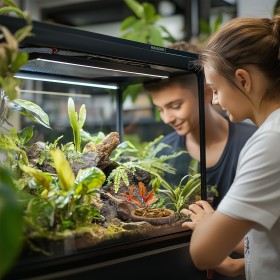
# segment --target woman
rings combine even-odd
[[[213,34],[201,55],[201,61],[205,74],[206,82],[213,90],[215,99],[227,113],[230,119],[235,122],[249,119],[256,124],[259,128],[247,142],[240,153],[235,179],[226,195],[220,203],[216,211],[206,219],[202,219],[195,228],[192,235],[190,247],[190,252],[195,265],[200,269],[211,269],[220,265],[244,237],[244,244],[246,279],[258,280],[263,279],[280,279],[280,155],[280,50],[280,16],[276,16],[272,19],[266,18],[235,18]]]

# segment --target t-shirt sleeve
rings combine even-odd
[[[280,200],[280,155],[279,142],[280,136],[279,132],[271,131],[267,131],[263,133],[260,133],[256,136],[251,138],[244,147],[240,155],[235,178],[231,187],[227,194],[218,206],[218,210],[223,213],[234,218],[241,219],[251,220],[268,229],[271,228],[279,217],[279,209],[278,205]]]

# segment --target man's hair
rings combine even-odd
[[[168,48],[169,48],[181,51],[190,52],[198,54],[202,51],[201,50],[197,45],[184,41],[178,41],[168,46]]]
[[[157,92],[163,90],[168,87],[176,85],[178,85],[183,88],[187,88],[194,87],[197,85],[197,78],[196,74],[190,73],[188,74],[187,74],[169,78],[167,79],[163,79],[158,81],[148,82],[143,85],[145,91],[149,92],[147,93],[152,93]]]

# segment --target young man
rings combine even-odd
[[[176,186],[185,175],[189,173],[189,166],[192,159],[200,161],[199,112],[199,106],[197,80],[196,75],[192,75],[182,76],[154,83],[146,84],[145,89],[150,95],[154,104],[158,109],[163,122],[171,126],[175,131],[164,137],[161,141],[173,147],[173,151],[187,150],[187,152],[169,162],[177,170],[176,174],[166,174],[165,179],[171,184]],[[248,139],[256,131],[257,127],[246,122],[233,123],[224,115],[216,110],[212,104],[212,100],[213,94],[211,88],[205,85],[204,90],[205,114],[206,163],[206,174],[207,186],[217,186],[218,196],[214,198],[212,207],[216,208],[219,203],[228,190],[233,180],[235,175],[238,157],[241,150]],[[188,51],[189,45],[185,44],[181,44],[179,48],[177,43],[174,48],[182,50]],[[160,154],[173,153],[168,149],[163,149]]]

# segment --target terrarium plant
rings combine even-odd
[[[174,187],[172,186],[162,178],[155,178],[152,183],[152,187],[159,196],[162,194],[164,195],[163,197],[164,205],[172,209],[178,213],[183,207],[187,207],[190,202],[190,198],[192,194],[200,188],[201,184],[200,177],[200,173],[193,174],[195,175],[189,174],[182,178],[178,186]]]
[[[99,189],[105,182],[106,176],[101,169],[97,167],[98,163],[105,165],[105,160],[109,158],[109,154],[112,148],[108,148],[106,140],[106,136],[100,141],[93,143],[93,137],[90,138],[90,147],[85,147],[80,152],[81,146],[81,133],[86,114],[85,106],[81,106],[79,113],[76,112],[73,100],[69,97],[68,106],[68,112],[69,118],[73,131],[74,142],[69,142],[65,144],[59,144],[60,139],[64,136],[59,137],[53,143],[41,142],[29,143],[33,135],[33,127],[29,126],[19,131],[12,129],[10,135],[0,134],[0,147],[5,151],[7,159],[4,165],[9,168],[15,191],[22,210],[22,215],[24,219],[24,239],[37,251],[44,251],[33,244],[32,239],[36,237],[43,237],[52,240],[63,238],[70,234],[71,235],[78,228],[84,227],[84,230],[90,230],[92,226],[92,221],[102,220],[102,216],[100,212],[97,193]],[[112,147],[116,147],[118,143],[118,137]],[[89,150],[94,147],[95,153]],[[0,214],[0,221],[2,226],[2,222]]]
[[[112,182],[116,194],[117,193],[121,184],[128,186],[130,185],[129,176],[139,170],[146,172],[154,178],[162,178],[164,173],[168,173],[175,174],[176,169],[166,162],[171,159],[179,156],[183,153],[186,153],[186,151],[181,151],[168,155],[163,155],[159,157],[157,155],[163,148],[172,149],[171,146],[159,141],[163,138],[163,134],[158,137],[150,142],[140,151],[129,141],[125,141],[119,144],[112,154],[111,159],[117,162],[118,166],[114,169],[107,179],[109,183]]]

